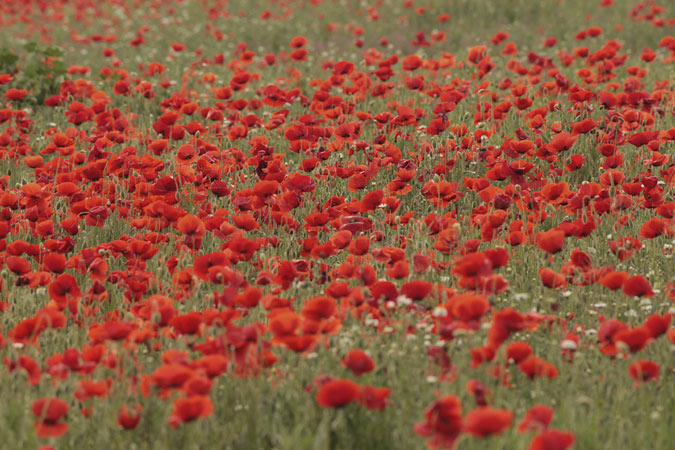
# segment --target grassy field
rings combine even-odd
[[[311,1],[170,0],[44,1],[7,0],[0,3],[0,369],[0,449],[407,449],[428,448],[565,450],[672,450],[675,446],[675,330],[674,326],[675,148],[675,8],[666,1],[599,0]]]

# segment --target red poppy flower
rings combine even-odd
[[[64,309],[67,305],[69,300],[73,299],[76,300],[82,296],[81,292],[75,278],[69,274],[64,273],[60,275],[50,284],[48,289],[50,297],[57,305],[60,309]]]
[[[169,321],[169,325],[175,329],[177,333],[190,335],[199,333],[200,327],[203,319],[201,313],[196,311],[193,311],[188,313],[174,317]]]
[[[352,349],[347,355],[342,362],[343,365],[354,373],[357,377],[365,373],[373,371],[375,368],[374,360],[364,351],[360,349]]]
[[[43,398],[33,402],[32,407],[32,413],[38,419],[34,423],[36,435],[41,438],[52,437],[60,437],[68,431],[68,424],[60,420],[69,412],[69,406],[63,401],[57,398]]]
[[[332,237],[331,235],[330,241],[336,249],[342,249],[351,243],[353,234],[348,230],[342,230],[336,232]]]
[[[392,266],[385,270],[385,275],[390,278],[397,279],[401,279],[409,277],[409,263],[407,259],[403,259],[395,262]]]
[[[291,48],[301,48],[305,46],[307,42],[307,38],[303,36],[294,36],[296,37],[292,38],[289,44]]]
[[[11,101],[16,101],[24,99],[28,92],[27,90],[23,89],[9,88],[5,93],[5,98]]]
[[[177,230],[181,233],[188,236],[200,237],[204,235],[206,231],[205,226],[201,219],[193,215],[187,214],[178,219],[176,226]]]
[[[655,314],[650,315],[646,320],[644,324],[644,327],[649,330],[651,337],[655,339],[666,333],[668,331],[673,314],[672,313],[668,313],[663,315]]]
[[[454,265],[452,271],[453,275],[464,277],[489,276],[492,273],[493,265],[492,261],[485,253],[479,252],[481,253],[471,253],[458,260]]]
[[[618,331],[611,337],[614,344],[621,343],[626,346],[631,353],[637,352],[643,349],[651,338],[650,330],[644,326],[639,326],[631,329],[625,328]]]
[[[525,342],[511,342],[506,348],[506,354],[507,360],[513,360],[514,364],[518,364],[533,355],[533,351],[529,343]]]
[[[539,269],[539,274],[543,285],[549,288],[554,289],[565,289],[567,286],[567,281],[566,277],[562,274],[556,272],[549,268],[545,267]]]
[[[66,259],[64,255],[60,253],[50,253],[44,256],[43,262],[45,266],[50,272],[57,273],[61,273],[65,270],[66,264]]]
[[[597,125],[595,121],[590,118],[588,118],[581,121],[572,124],[572,135],[574,136],[587,133],[594,129]]]
[[[402,61],[402,69],[406,71],[413,71],[417,69],[422,66],[423,61],[419,56],[415,55],[409,55],[404,57]]]
[[[554,413],[553,409],[545,405],[535,405],[529,409],[525,416],[518,426],[518,433],[524,433],[530,431],[541,431],[547,429],[553,419]]]
[[[622,287],[627,279],[629,278],[629,274],[626,272],[620,272],[612,271],[605,274],[598,282],[602,285],[611,290],[616,290]]]
[[[564,248],[565,232],[558,229],[554,229],[544,232],[538,232],[536,236],[536,242],[538,247],[542,250],[548,253],[553,254],[560,252]]]
[[[290,56],[293,61],[302,62],[302,61],[306,61],[308,55],[308,51],[302,47],[291,52]]]
[[[358,400],[361,396],[361,389],[359,385],[350,380],[344,379],[334,379],[324,384],[320,387],[316,397],[317,403],[324,408],[330,408],[341,407]]]
[[[477,321],[486,313],[490,306],[485,296],[471,293],[464,293],[452,297],[445,305],[446,308],[452,316],[464,322]]]
[[[432,439],[426,444],[431,448],[441,448],[450,449],[454,448],[455,443],[463,429],[461,406],[459,398],[454,395],[448,395],[441,398],[428,407],[425,412],[425,422],[417,423],[414,426],[414,430],[419,436]]]
[[[533,438],[530,444],[529,450],[565,450],[571,447],[575,441],[575,437],[573,433],[553,429],[551,430],[544,431]]]
[[[640,237],[647,239],[652,239],[657,237],[663,234],[666,230],[666,224],[664,220],[660,218],[652,218],[643,224],[640,230]]]
[[[626,295],[632,297],[650,297],[654,294],[649,283],[647,279],[641,275],[635,275],[625,280],[623,284],[623,290]]]
[[[433,285],[429,282],[421,280],[415,280],[404,283],[401,287],[400,293],[413,300],[421,300],[428,296],[431,291]]]
[[[27,372],[28,376],[28,383],[33,386],[38,385],[41,379],[42,371],[39,364],[34,359],[30,357],[25,355],[21,355],[18,361],[21,368]]]
[[[643,382],[652,381],[656,381],[660,374],[660,369],[659,365],[651,361],[647,360],[639,360],[632,363],[629,367],[629,375],[635,380],[637,385]]]
[[[302,309],[302,315],[308,319],[317,321],[330,318],[335,313],[337,306],[336,301],[329,297],[317,296],[311,298],[306,301]]]
[[[152,382],[162,389],[169,388],[174,388],[182,386],[186,381],[194,375],[194,371],[188,367],[178,364],[165,364],[158,367],[153,373],[151,377]]]
[[[488,332],[488,346],[492,347],[493,351],[506,341],[512,332],[520,331],[526,329],[535,329],[537,324],[513,308],[509,307],[494,313],[492,324]]]
[[[132,414],[129,410],[126,405],[120,407],[118,415],[117,422],[119,426],[126,430],[136,429],[141,417],[142,406],[138,404],[135,410],[135,414]]]
[[[369,409],[378,410],[384,410],[386,406],[391,403],[387,399],[391,393],[391,389],[384,387],[376,387],[367,385],[362,387],[362,392],[360,400],[359,400],[362,405]]]
[[[79,387],[74,393],[75,398],[82,402],[92,397],[104,397],[108,394],[110,385],[108,381],[104,380],[97,382],[93,380],[89,379],[82,379],[78,381]]]
[[[211,281],[211,275],[216,273],[217,269],[231,266],[230,259],[222,252],[215,252],[195,257],[193,264],[195,275],[204,281]]]
[[[518,366],[522,373],[532,380],[535,378],[539,377],[552,379],[558,377],[558,371],[554,365],[536,356],[532,356],[518,364]]]
[[[10,271],[20,276],[25,275],[31,271],[30,263],[25,259],[19,256],[9,256],[5,258],[5,263]]]
[[[510,410],[492,408],[487,406],[474,409],[466,415],[464,428],[466,432],[475,436],[482,438],[501,433],[509,427],[510,427],[513,421],[513,414]]]
[[[370,238],[366,236],[359,236],[351,241],[348,247],[348,251],[353,254],[359,256],[364,255],[369,252],[371,242]]]
[[[282,311],[272,313],[267,326],[271,333],[278,337],[294,335],[300,324],[301,319],[299,315],[293,311],[289,310],[280,310]]]
[[[186,398],[180,398],[174,401],[174,409],[168,420],[168,422],[173,429],[178,428],[183,423],[193,421],[199,418],[207,417],[213,413],[214,408],[211,400],[208,396],[198,395],[194,395]]]

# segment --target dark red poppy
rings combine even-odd
[[[48,289],[50,297],[57,305],[61,310],[65,309],[68,304],[69,300],[78,300],[82,295],[76,280],[72,275],[64,273],[60,275],[50,284]]]
[[[623,284],[623,289],[624,293],[628,296],[635,297],[649,297],[655,295],[651,288],[651,286],[647,279],[641,275],[635,275],[626,279]]]
[[[5,263],[10,271],[20,276],[28,274],[31,270],[30,263],[25,259],[19,256],[9,256],[5,258]]]
[[[61,273],[65,271],[66,265],[66,259],[64,255],[60,253],[50,253],[44,256],[43,262],[46,268],[51,272],[56,273]]]
[[[401,286],[400,293],[413,300],[421,300],[425,298],[431,291],[432,287],[432,283],[426,281],[420,280],[414,280],[405,283]]]
[[[350,380],[344,379],[334,379],[324,384],[320,387],[316,397],[317,402],[321,407],[330,408],[342,407],[360,399],[361,397],[361,389],[359,385]]]

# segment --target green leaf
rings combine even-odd
[[[64,62],[60,60],[55,60],[57,61],[53,61],[53,66],[51,70],[51,73],[55,75],[63,75],[67,73],[67,69],[65,64]]]
[[[13,53],[7,49],[3,49],[0,53],[0,65],[3,69],[3,71],[12,69],[16,63],[19,59],[19,56]]]
[[[42,53],[47,56],[56,57],[60,57],[64,54],[62,50],[58,48],[54,47],[47,47]]]
[[[31,42],[24,45],[24,50],[26,50],[28,52],[35,52],[35,51],[37,48],[37,43],[35,42]]]

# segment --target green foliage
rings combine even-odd
[[[23,46],[23,51],[17,54],[14,50],[4,47],[0,49],[0,73],[10,73],[15,78],[12,84],[13,88],[28,90],[28,94],[22,102],[34,106],[43,105],[46,99],[53,95],[58,94],[61,83],[67,71],[66,65],[62,59],[64,52],[60,48],[50,46],[44,47],[35,42],[29,42]]]

